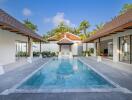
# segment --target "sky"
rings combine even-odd
[[[89,31],[90,31],[95,28],[95,25],[106,22],[110,21],[114,16],[118,15],[122,7],[125,3],[132,3],[132,0],[0,0],[0,8],[4,10],[12,16],[22,22],[23,20],[28,19],[38,26],[38,31],[37,33],[41,35],[45,34],[49,31],[55,27],[61,22],[65,22],[65,24],[69,25],[72,27],[77,27],[81,21],[86,20],[90,23],[91,27],[90,25]]]

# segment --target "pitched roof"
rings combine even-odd
[[[111,21],[105,24],[103,28],[101,30],[97,31],[97,33],[93,35],[92,35],[87,39],[83,42],[89,42],[101,37],[107,36],[111,34],[115,34],[119,32],[122,32],[128,29],[132,29],[132,9],[131,9],[129,10],[125,13],[117,17]]]
[[[4,30],[9,30],[7,31],[13,32],[27,36],[31,37],[36,40],[40,40],[43,41],[42,37],[37,34],[28,28],[23,24],[17,20],[13,17],[11,16],[1,9],[0,10],[0,28]]]
[[[73,43],[70,39],[66,38],[61,39],[58,43],[57,41],[57,44],[73,44]]]
[[[55,35],[49,38],[48,41],[58,41],[63,38],[65,37],[66,34],[66,37],[70,39],[71,40],[76,41],[80,41],[81,40],[79,36],[73,34],[68,32],[64,33],[60,33],[59,35]]]

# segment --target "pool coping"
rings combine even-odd
[[[82,63],[83,61],[83,65],[84,64],[87,66],[99,75],[107,81],[114,86],[116,87],[111,89],[113,90],[114,88],[114,91],[118,90],[116,91],[121,90],[121,92],[126,93],[132,93],[132,91],[129,90],[129,89],[122,87],[121,86],[110,79],[109,78],[98,71],[93,67],[84,61],[81,60],[83,59],[78,58]]]
[[[122,87],[116,83],[111,80],[107,77],[98,71],[90,65],[84,61],[83,62],[81,58],[76,58],[79,60],[85,65],[88,67],[103,78],[107,81],[114,86],[116,87],[114,88],[95,88],[79,89],[27,89],[29,90],[25,89],[17,89],[20,85],[26,81],[42,68],[44,67],[42,66],[44,66],[52,60],[55,58],[52,58],[50,59],[45,63],[39,67],[39,68],[34,71],[21,81],[17,84],[12,87],[13,88],[7,89],[0,94],[1,95],[7,95],[11,93],[58,93],[73,92],[117,92],[128,93],[132,93],[132,91],[131,91],[126,88]]]

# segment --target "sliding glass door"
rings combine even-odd
[[[131,51],[131,40],[132,42],[131,37],[129,34],[128,36],[124,36],[119,38],[119,46],[120,52],[120,56],[119,57],[121,58],[119,58],[121,62],[130,63],[131,63],[131,54],[132,56]]]

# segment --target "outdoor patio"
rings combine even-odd
[[[87,99],[94,100],[130,100],[132,99],[132,95],[131,93],[113,92],[100,92],[102,93],[96,92],[82,92],[70,93],[66,92],[68,93],[34,93],[36,94],[30,93],[14,93],[4,96],[6,95],[1,95],[0,98],[0,100],[37,100],[37,99],[42,100],[63,100],[84,100],[89,100]],[[115,63],[109,60],[104,59],[101,63],[97,62],[96,63],[96,59],[92,57],[84,58],[86,57],[81,57],[82,60],[86,62],[98,71],[109,78],[109,79],[113,81],[122,87],[129,89],[131,92],[132,90],[132,78],[131,80],[132,74],[132,69],[130,65],[129,64]],[[0,92],[1,92],[12,87],[16,84],[18,83],[28,75],[35,70],[40,66],[45,63],[49,59],[42,59],[38,62],[34,62],[33,64],[27,64],[22,67],[19,67],[18,69],[10,71],[7,73],[1,76],[0,77]]]
[[[0,92],[2,92],[7,89],[9,89],[13,86],[18,83],[28,75],[31,74],[31,73],[42,65],[49,60],[49,58],[45,58],[43,59],[39,58],[35,58],[34,57],[33,62],[32,64],[27,62],[28,61],[22,60],[15,63],[10,64],[5,66],[4,67],[5,74],[1,75],[0,76],[0,81],[1,79],[0,84]]]

